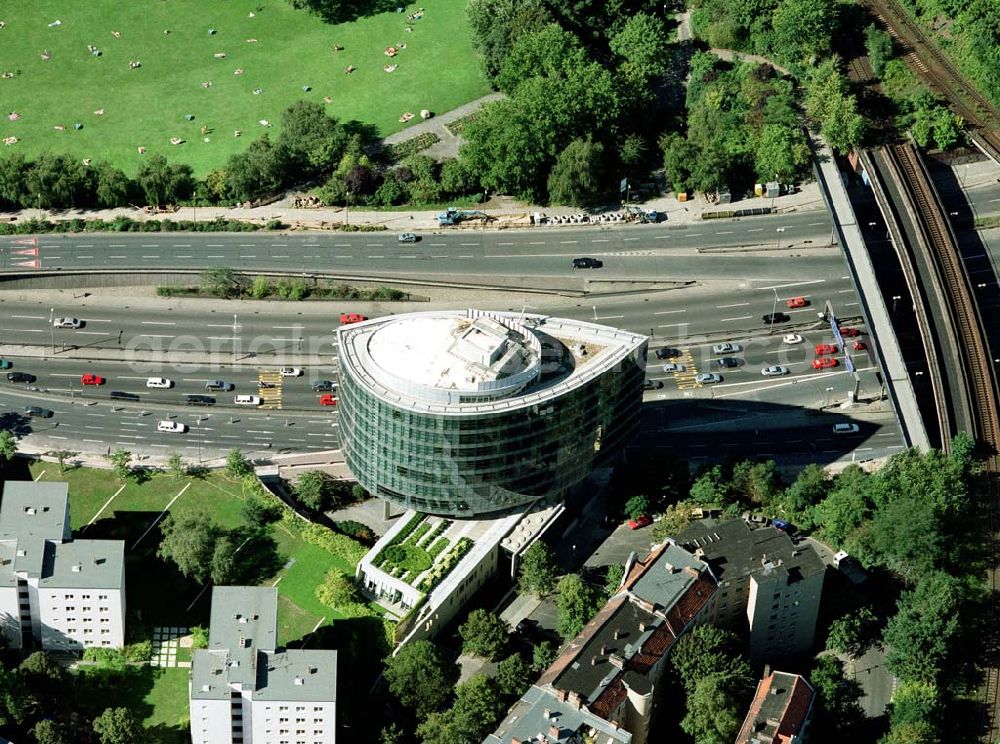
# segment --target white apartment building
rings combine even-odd
[[[209,639],[209,648],[194,651],[190,681],[190,726],[193,744],[334,744],[336,723],[336,676],[337,652],[332,650],[290,650],[277,648],[277,590],[273,587],[214,587],[212,597]]]
[[[7,481],[4,485],[0,511],[0,628],[12,648],[23,648],[36,641],[44,651],[79,651],[87,647],[123,647],[124,641],[125,603],[123,540],[72,540],[67,483]]]

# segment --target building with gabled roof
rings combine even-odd
[[[815,697],[815,691],[806,679],[800,675],[776,671],[772,672],[765,666],[764,676],[759,683],[752,703],[736,740],[736,744],[801,744],[806,741],[806,735]]]
[[[277,645],[277,590],[273,587],[230,586],[213,588],[208,648],[194,651],[190,679],[190,726],[194,744],[212,744],[245,742],[249,744],[331,744],[335,741],[337,652],[332,650],[280,650]]]
[[[655,549],[643,560],[629,560],[621,588],[586,626],[557,660],[545,671],[536,684],[554,703],[544,707],[569,706],[583,720],[594,717],[614,727],[594,739],[600,742],[625,742],[619,732],[628,732],[630,744],[645,744],[655,711],[654,694],[673,644],[690,628],[710,618],[717,588],[716,581],[707,564],[669,541]],[[488,741],[508,744],[515,739],[528,740],[511,734],[502,726]],[[577,742],[583,739],[550,738],[536,741]]]
[[[8,481],[4,484],[0,510],[0,624],[10,647],[21,648],[37,641],[44,651],[79,651],[88,647],[122,647],[124,643],[125,590],[124,583],[124,542],[117,540],[73,540],[71,531],[67,482]]]

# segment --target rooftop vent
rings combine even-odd
[[[82,571],[82,564],[76,563],[78,564],[73,564],[71,568],[72,572],[78,573]]]
[[[295,677],[294,680],[294,684],[298,686],[300,686],[304,685],[304,679],[301,677]]]
[[[206,684],[201,687],[202,692],[208,692],[211,690],[211,686],[207,684]]]
[[[26,553],[25,549],[17,549],[16,554],[19,557],[23,557],[27,554]]]
[[[37,510],[33,507],[28,506],[24,507],[24,513],[28,515],[35,515],[36,511]]]

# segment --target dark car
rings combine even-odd
[[[787,322],[791,319],[789,315],[779,312],[762,315],[762,321],[767,324],[782,323]]]
[[[737,368],[740,364],[740,360],[736,358],[730,357],[723,357],[715,360],[715,365],[721,368]]]
[[[197,394],[189,394],[185,396],[185,403],[188,405],[205,405],[203,406],[213,405],[216,403],[216,399],[212,396]]]
[[[661,389],[663,386],[663,382],[659,380],[648,380],[648,379],[644,381],[644,390],[652,390]]]
[[[681,355],[681,351],[675,348],[665,347],[656,350],[655,355],[657,359],[667,359],[679,357]]]
[[[603,267],[603,261],[590,257],[579,257],[573,259],[573,268],[596,269]]]
[[[32,383],[36,381],[36,376],[25,372],[15,371],[17,372],[8,372],[6,377],[9,382],[22,383]]]
[[[221,380],[214,380],[206,382],[205,389],[209,391],[221,391],[225,392],[232,391],[236,386],[232,383]]]
[[[322,380],[312,384],[312,390],[315,392],[334,392],[337,388],[337,384],[329,380]]]
[[[25,413],[30,417],[49,418],[53,416],[54,411],[33,405],[29,405],[24,408]]]
[[[128,392],[116,391],[112,391],[109,395],[110,398],[115,399],[120,399],[134,401],[139,401],[141,397],[137,394]]]

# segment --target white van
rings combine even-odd
[[[179,422],[165,420],[158,421],[157,432],[176,433],[183,433],[187,431],[187,425]]]
[[[167,378],[157,377],[147,378],[146,385],[147,388],[170,388],[173,386],[173,382]]]
[[[261,397],[254,395],[236,395],[233,402],[237,405],[242,405],[259,406],[261,403]]]
[[[852,423],[838,423],[833,426],[833,434],[851,434],[859,432],[859,425]]]

